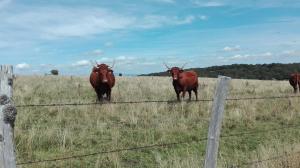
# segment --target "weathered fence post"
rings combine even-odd
[[[13,67],[8,65],[1,65],[0,68],[0,168],[14,168],[16,167],[16,163],[15,150],[13,141],[14,135],[13,136],[14,123],[16,115],[17,114],[16,109],[11,99],[12,98],[12,94],[13,88],[12,89],[13,81]]]
[[[225,102],[226,97],[229,89],[229,84],[231,79],[232,78],[223,76],[219,76],[214,97],[212,111],[210,123],[209,125],[208,138],[206,150],[206,156],[204,166],[206,168],[216,168],[217,166],[217,157],[218,153],[219,141],[220,134],[222,121],[223,117]]]

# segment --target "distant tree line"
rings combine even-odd
[[[219,66],[215,66],[204,68],[199,68],[185,69],[188,70],[193,70],[197,72],[200,77],[210,77],[214,78],[220,75],[228,76],[237,79],[249,79],[272,80],[285,80],[289,78],[289,74],[296,72],[300,72],[300,63],[283,64],[279,63],[274,63],[270,64],[236,64]],[[140,76],[166,76],[170,75],[166,72],[158,72],[160,73],[156,73],[144,74]]]

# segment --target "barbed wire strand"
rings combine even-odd
[[[22,162],[17,163],[17,165],[35,164],[38,163],[47,162],[51,162],[65,160],[80,158],[86,157],[103,154],[113,153],[117,153],[127,151],[133,151],[146,149],[157,148],[165,148],[182,144],[185,144],[195,142],[199,142],[207,140],[207,138],[201,138],[203,139],[184,141],[182,141],[170,143],[158,144],[144,146],[128,148],[124,148],[112,150],[96,152],[92,153],[84,154],[80,155],[76,155],[65,157],[49,159],[32,161]]]
[[[285,96],[276,96],[260,97],[250,97],[234,98],[228,98],[225,100],[230,101],[246,100],[255,100],[270,99],[280,99],[295,98],[300,98],[300,96],[291,96],[287,95]]]
[[[79,106],[94,105],[98,105],[117,104],[133,104],[152,103],[171,103],[190,102],[210,102],[214,100],[212,99],[201,99],[199,100],[180,101],[174,100],[155,100],[137,101],[124,101],[106,102],[97,102],[79,103],[62,103],[44,104],[24,104],[16,105],[16,107],[42,107],[61,106]],[[277,99],[296,98],[300,98],[300,96],[272,96],[270,97],[253,97],[235,98],[228,98],[225,100],[230,101],[249,100],[253,100],[272,99]]]
[[[164,148],[177,145],[190,143],[195,142],[207,141],[207,138],[202,138],[200,139],[196,139],[185,141],[181,141],[172,143],[158,144],[144,146],[128,148],[124,148],[106,151],[103,151],[86,154],[69,156],[67,157],[58,158],[48,159],[43,160],[29,161],[17,163],[17,165],[35,164],[38,163],[47,162],[51,162],[65,160],[80,158],[97,155],[104,154],[113,153],[117,153],[125,151],[131,151],[147,149],[156,148]],[[224,138],[238,136],[248,135],[266,132],[272,131],[276,131],[285,129],[294,128],[300,127],[300,125],[291,125],[287,127],[282,127],[275,129],[268,129],[259,131],[255,131],[232,134],[225,135],[221,135],[220,138]]]
[[[156,100],[138,101],[125,101],[107,102],[97,102],[79,103],[62,103],[44,104],[26,104],[16,105],[16,107],[39,107],[56,106],[73,106],[90,105],[101,105],[118,104],[134,104],[151,103],[172,103],[189,102],[206,102],[213,101],[213,99],[203,99],[199,100],[194,100],[186,101],[168,100]]]
[[[237,133],[225,135],[221,135],[220,137],[222,138],[233,137],[246,135],[250,135],[255,134],[269,132],[274,132],[287,129],[291,129],[300,128],[300,125],[293,125],[289,124],[291,125],[286,125],[282,127],[280,127],[273,129],[275,128],[269,129],[259,130],[244,132]]]
[[[237,165],[233,165],[230,167],[234,168],[238,168],[243,166],[247,166],[261,163],[269,161],[276,160],[283,158],[289,157],[295,155],[300,154],[300,151],[296,152],[295,152],[283,155],[276,156],[261,160],[257,160],[248,162],[245,162]]]

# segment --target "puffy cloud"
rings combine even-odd
[[[292,50],[285,50],[287,51],[283,51],[281,55],[285,57],[300,57],[300,51]]]
[[[264,53],[257,56],[266,57],[272,57],[274,55],[270,52],[268,52]]]
[[[273,57],[274,55],[270,52],[264,52],[266,53],[250,54],[252,55],[246,54],[242,54],[244,55],[239,54],[229,57],[229,60],[243,60],[254,59],[269,58]]]
[[[227,46],[223,48],[223,51],[231,52],[232,51],[239,51],[240,50],[240,46],[238,45],[231,47]]]
[[[209,2],[201,0],[192,0],[191,2],[195,5],[199,7],[215,7],[224,6],[224,4],[220,2],[214,1],[209,1]]]
[[[130,55],[130,57],[126,56],[119,56],[115,59],[118,60],[122,61],[125,60],[135,60],[136,58],[135,57],[131,57]]]
[[[104,43],[104,46],[107,47],[112,47],[113,46],[113,42],[107,41],[109,42]]]
[[[45,7],[34,7],[30,8],[23,8],[22,10],[12,13],[0,13],[1,21],[0,19],[0,24],[5,26],[1,27],[6,30],[2,32],[9,33],[14,36],[21,36],[30,35],[31,38],[50,39],[70,37],[81,37],[99,34],[119,30],[127,30],[156,28],[164,26],[170,26],[188,24],[195,20],[195,16],[190,15],[183,17],[156,15],[146,15],[142,16],[122,14],[109,10],[101,8],[91,8],[79,7],[75,8],[65,7],[53,7],[49,8]],[[23,34],[19,34],[14,31],[6,31],[9,30],[15,30],[15,28],[21,29]],[[0,35],[2,34],[0,28]]]
[[[85,55],[92,56],[100,56],[104,54],[104,53],[105,52],[100,49],[95,49],[95,50],[85,53]]]
[[[238,60],[247,59],[251,56],[246,54],[247,55],[242,55],[238,54],[236,55],[235,55],[231,57],[228,58],[231,60]]]
[[[189,24],[193,22],[196,18],[195,16],[191,15],[182,18],[176,17],[178,16],[173,17],[157,15],[148,15],[144,17],[140,23],[137,23],[136,27],[141,28],[148,29],[152,28],[156,28],[168,25],[168,26],[175,25],[180,25]]]
[[[168,3],[172,4],[175,3],[175,0],[151,0],[155,2]]]
[[[207,20],[209,18],[205,15],[201,15],[197,17],[201,20]]]
[[[82,67],[91,65],[91,62],[87,60],[79,60],[81,61],[77,61],[77,62],[72,64],[72,66],[77,67]]]
[[[240,1],[238,4],[236,0],[190,0],[190,2],[194,5],[198,7],[220,7],[225,6],[244,7],[286,7],[299,7],[300,3],[295,1],[296,0],[254,0],[256,1],[250,0],[246,0]]]
[[[26,63],[19,63],[21,64],[17,64],[16,67],[18,69],[29,69],[30,67],[30,65]]]

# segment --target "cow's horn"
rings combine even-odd
[[[165,68],[170,69],[170,66],[169,68],[165,62],[162,63],[167,67]]]
[[[91,59],[90,62],[93,67],[94,66],[98,65],[97,64],[95,65],[95,61],[94,63]]]
[[[114,58],[112,65],[112,66],[109,67],[112,69],[113,69],[115,65],[115,60]]]
[[[186,63],[180,68],[183,69],[186,64],[187,66],[187,63]]]

